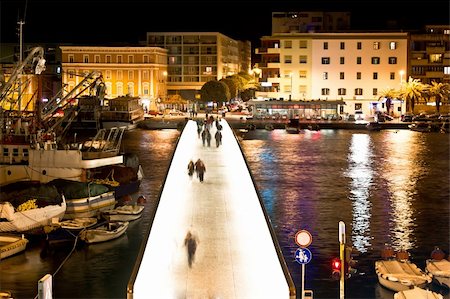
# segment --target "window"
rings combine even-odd
[[[373,79],[376,80],[378,79],[378,74],[379,73],[375,72],[373,74]]]
[[[69,63],[74,63],[74,55],[70,55],[68,56],[69,58]]]
[[[292,56],[290,55],[285,55],[284,58],[284,63],[288,64],[292,63]]]
[[[148,77],[148,71],[143,71],[143,80],[148,80],[149,75]]]
[[[394,50],[397,48],[397,42],[393,41],[392,41],[390,42],[389,43],[389,49]]]
[[[380,48],[380,42],[374,42],[373,45],[373,49],[375,50],[379,50]]]
[[[304,95],[307,91],[307,85],[299,85],[299,93],[302,93],[303,95],[304,97]]]
[[[284,92],[291,92],[292,90],[291,85],[285,85],[283,86]]]
[[[111,56],[110,55],[106,55],[106,63],[111,63]]]
[[[132,71],[128,71],[128,80],[134,80],[134,72]]]
[[[360,103],[355,103],[355,111],[358,110],[362,110],[362,104]]]
[[[123,83],[121,82],[117,82],[116,85],[117,91],[117,95],[119,96],[123,96]]]
[[[344,57],[340,57],[340,64],[344,64],[345,62],[345,58]]]
[[[307,62],[307,56],[305,55],[300,55],[299,58],[299,63],[302,64],[306,64]]]
[[[429,62],[432,63],[442,63],[442,54],[430,54],[429,57]]]
[[[322,57],[322,64],[330,64],[330,58],[328,57]]]
[[[360,50],[362,49],[362,43],[361,42],[357,42],[357,49]]]
[[[327,80],[328,78],[328,72],[324,72],[322,76],[323,78],[323,80]]]
[[[99,55],[95,55],[95,63],[100,63],[100,56]]]
[[[70,70],[68,71],[69,75],[69,78],[72,79],[74,78],[75,71],[74,70]]]
[[[307,47],[307,41],[305,40],[300,40],[299,43],[299,48],[304,49],[308,48]]]
[[[326,96],[329,95],[330,91],[329,88],[322,88],[321,92],[321,96],[322,95]]]
[[[3,148],[3,155],[4,157],[8,157],[9,155],[9,148]]]
[[[372,64],[380,64],[380,58],[378,57],[373,57],[371,58]]]
[[[105,73],[105,78],[106,80],[110,80],[111,78],[111,70],[106,70]]]
[[[144,55],[143,57],[143,61],[144,63],[148,63],[149,62],[149,58],[148,55]]]
[[[391,72],[390,74],[390,78],[391,80],[395,80],[395,72]]]
[[[134,96],[134,84],[133,82],[129,82],[127,85],[127,94],[131,96]]]
[[[377,88],[373,88],[373,94],[374,96],[378,95],[378,89]]]
[[[299,78],[307,78],[307,71],[305,70],[300,70],[299,73]]]
[[[344,72],[340,72],[340,78],[341,80],[345,79],[345,77]]]
[[[397,57],[390,57],[388,58],[389,64],[397,64]]]
[[[17,148],[13,148],[13,155],[14,157],[18,157],[19,155],[19,149]]]
[[[122,63],[122,55],[118,55],[117,58],[117,63]]]
[[[328,49],[328,42],[324,42],[323,45],[323,49],[326,49],[324,50]]]
[[[342,95],[340,96],[345,95],[346,95],[346,89],[344,88],[339,88],[338,91],[338,95]]]
[[[357,80],[361,80],[361,72],[357,72],[356,76],[357,78]]]
[[[87,55],[83,55],[83,62],[85,63],[89,63],[89,56]]]
[[[148,83],[144,83],[143,86],[143,91],[144,95],[149,95],[149,85]]]
[[[444,74],[449,75],[450,75],[450,67],[448,66],[444,66]]]
[[[361,88],[356,88],[355,91],[355,95],[362,95],[363,93],[363,89]],[[362,109],[360,108],[358,109],[356,110],[358,110]]]
[[[117,80],[123,80],[123,74],[122,70],[118,70],[117,73]]]
[[[345,42],[340,42],[340,49],[343,50],[345,49]]]
[[[128,63],[133,63],[133,56],[132,55],[128,55]]]
[[[361,57],[357,57],[356,62],[357,64],[361,64],[362,62],[362,58]]]
[[[284,41],[284,44],[285,48],[292,48],[292,41]]]
[[[23,151],[23,157],[28,157],[29,155],[28,149],[26,148],[24,148]]]

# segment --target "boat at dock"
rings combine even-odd
[[[434,283],[441,287],[449,289],[450,287],[450,261],[445,258],[445,253],[440,248],[436,247],[431,254],[431,258],[426,260],[426,264],[425,269],[426,273],[432,276]]]
[[[108,222],[103,222],[96,225],[92,227],[82,230],[79,235],[80,239],[86,243],[89,244],[104,242],[112,240],[118,238],[124,234],[128,228],[129,222],[121,222],[123,221],[112,222],[106,221]]]
[[[100,118],[101,126],[107,129],[113,127],[125,127],[127,130],[136,128],[138,123],[144,119],[144,111],[142,103],[140,98],[136,97],[124,96],[105,100],[105,104],[101,107],[100,114]]]
[[[123,205],[125,206],[120,206],[115,208],[111,210],[104,211],[102,214],[102,217],[109,221],[132,221],[138,219],[142,216],[144,208],[146,208],[142,205]]]
[[[22,235],[4,234],[0,234],[0,261],[6,258],[19,253],[25,251],[27,243],[30,242],[25,238],[23,234]]]
[[[417,287],[414,287],[414,288],[398,292],[394,294],[394,299],[422,299],[420,298],[427,299],[443,299],[443,296],[440,294],[429,290],[425,290]]]

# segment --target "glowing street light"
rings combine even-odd
[[[404,70],[400,70],[399,72],[400,76],[400,84],[403,84],[403,76],[405,73],[405,71]]]

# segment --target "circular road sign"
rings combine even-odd
[[[306,248],[300,248],[296,250],[295,256],[295,260],[300,264],[306,264],[310,262],[312,258],[312,254],[310,250]]]
[[[301,230],[297,232],[295,236],[295,241],[298,246],[305,248],[303,247],[308,247],[312,242],[312,235],[306,230]]]

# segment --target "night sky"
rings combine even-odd
[[[338,1],[311,1],[273,1],[231,0],[225,1],[173,0],[157,1],[131,0],[125,1],[109,0],[0,0],[1,19],[0,42],[18,42],[17,21],[21,18],[26,22],[23,28],[24,42],[44,42],[90,44],[119,43],[136,45],[139,40],[144,40],[146,32],[159,31],[206,32],[204,31],[220,32],[234,39],[247,39],[258,45],[260,36],[271,35],[271,13],[277,11],[351,11],[351,23],[354,30],[382,30],[387,29],[410,30],[421,29],[424,24],[449,24],[449,0],[395,1],[380,0]],[[388,28],[387,23],[396,20],[397,26]]]

